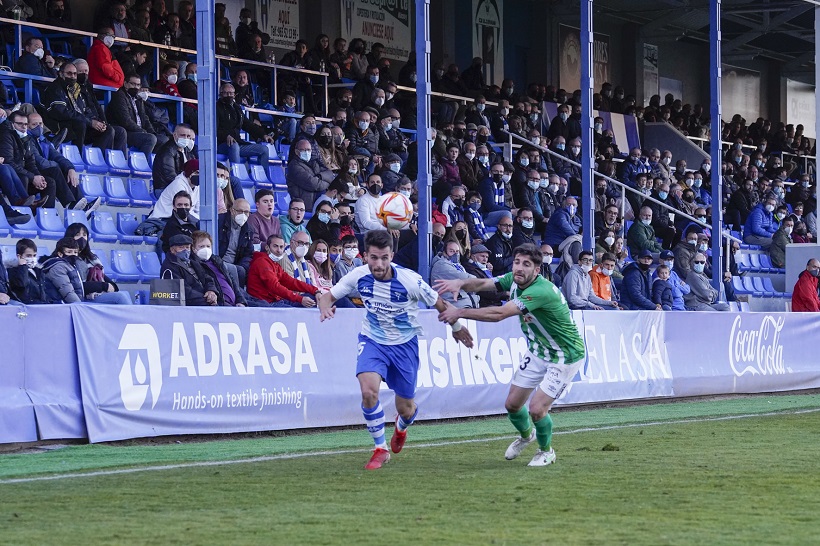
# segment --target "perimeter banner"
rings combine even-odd
[[[570,93],[580,88],[581,54],[580,30],[566,25],[559,25],[559,76],[560,86]],[[598,33],[593,33],[593,76],[595,92],[599,92],[603,83],[608,82],[610,73],[610,39],[609,35]]]
[[[1,305],[0,310],[0,339],[4,348],[0,366],[0,443],[30,442],[37,440],[35,414],[32,402],[25,389],[25,336],[24,332],[26,308],[13,305]]]
[[[385,46],[384,55],[386,57],[404,62],[412,49],[413,37],[411,26],[411,0],[341,0],[341,35],[349,44],[353,38],[360,38],[365,41],[368,53],[373,43],[379,42]]]
[[[300,37],[300,0],[256,0],[256,12],[260,29],[272,37],[268,47],[290,50],[294,48],[296,42]],[[309,49],[314,44],[309,43]],[[241,48],[243,44],[237,44]]]
[[[158,435],[221,433],[361,424],[360,397],[355,371],[358,332],[364,311],[339,309],[335,320],[319,323],[317,310],[179,308],[171,312],[161,308],[141,307],[138,312],[113,306],[71,306],[84,410],[89,439],[94,442]],[[748,393],[820,387],[820,363],[812,353],[811,333],[817,329],[818,317],[809,314],[577,311],[572,314],[588,348],[586,363],[556,403],[569,404],[724,393]],[[422,420],[502,413],[508,386],[527,346],[516,321],[467,324],[476,341],[471,351],[455,342],[434,311],[422,311],[419,316],[426,333],[419,341],[420,361],[417,395]],[[392,393],[384,389],[382,400],[388,415],[394,414]]]

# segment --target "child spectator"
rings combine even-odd
[[[652,285],[652,300],[656,305],[661,305],[662,309],[667,311],[672,310],[673,302],[673,293],[671,284],[669,282],[670,270],[668,266],[664,265],[659,265],[656,270],[657,276]]]
[[[9,285],[9,295],[15,300],[25,304],[42,304],[49,303],[45,291],[45,278],[42,270],[38,265],[36,244],[30,239],[25,238],[19,240],[16,245],[16,252],[19,265],[8,269]]]

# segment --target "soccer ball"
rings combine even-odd
[[[387,228],[391,230],[404,228],[410,223],[414,211],[413,206],[408,198],[403,194],[396,192],[391,192],[382,196],[377,206],[377,216]]]

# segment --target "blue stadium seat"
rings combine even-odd
[[[288,144],[280,144],[279,147],[279,151],[278,155],[280,159],[284,162],[287,162],[289,155],[290,145]]]
[[[269,178],[273,184],[277,189],[286,189],[287,185],[285,171],[282,165],[271,165],[268,170],[269,174]]]
[[[16,264],[16,245],[0,245],[0,254],[2,254],[2,262],[0,262],[0,267],[4,267],[7,263],[11,266],[12,262]]]
[[[741,278],[743,282],[744,287],[747,292],[748,293],[756,297],[763,297],[763,293],[755,288],[753,278],[749,276],[743,276]]]
[[[80,185],[83,195],[90,201],[96,198],[101,198],[103,202],[107,201],[107,198],[101,177],[96,174],[82,174],[80,177]]]
[[[254,198],[254,192],[252,187],[243,187],[243,197],[249,202],[251,211],[256,213],[256,206]]]
[[[85,161],[83,159],[77,146],[72,144],[62,144],[61,149],[62,155],[74,164],[75,168],[78,172],[84,172],[87,168]]]
[[[160,274],[161,266],[158,255],[152,251],[143,252],[141,251],[137,253],[137,266],[143,277],[143,280],[153,278],[158,278]]]
[[[266,147],[268,148],[269,158],[270,161],[278,161],[280,160],[279,155],[277,149],[275,145],[270,143],[265,143]]]
[[[762,294],[762,297],[775,297],[776,293],[771,292],[767,291],[764,285],[762,277],[751,277],[754,289]]]
[[[114,243],[118,241],[120,236],[114,219],[111,213],[103,211],[97,211],[93,213],[91,224],[91,238],[98,241]]]
[[[767,254],[760,254],[759,257],[761,265],[762,266],[772,273],[779,274],[785,274],[785,269],[776,267],[772,262],[770,256]]]
[[[760,259],[761,255],[759,254],[750,254],[749,257],[751,264],[751,271],[762,272],[769,272],[769,269],[763,266]]]
[[[247,170],[247,167],[242,163],[236,163],[231,165],[232,173],[240,182],[243,187],[248,187],[252,188],[254,186],[254,182],[251,178]]]
[[[152,174],[152,169],[144,153],[139,151],[129,152],[128,162],[133,176],[144,178],[151,178]]]
[[[261,188],[265,188],[269,189],[273,186],[270,179],[269,179],[267,170],[265,166],[255,164],[251,164],[251,177],[254,181],[257,189]]]
[[[149,159],[149,164],[151,168],[153,168],[154,160],[156,156],[156,154],[152,153],[148,159]]]
[[[84,156],[84,160],[87,166],[86,171],[93,173],[103,174],[108,173],[109,168],[100,149],[95,147],[85,146],[83,152]]]
[[[777,297],[785,297],[792,298],[792,292],[780,292],[775,289],[772,283],[771,278],[765,276],[762,280],[764,289],[769,292],[773,293]]]
[[[111,250],[111,259],[112,271],[116,272],[118,280],[126,282],[135,282],[141,280],[142,276],[137,267],[133,254],[127,250]]]
[[[120,242],[130,244],[141,244],[145,241],[142,236],[134,234],[135,229],[138,227],[140,223],[135,214],[125,213],[117,213],[117,229],[119,233],[119,238]]]
[[[106,161],[109,167],[109,171],[110,173],[127,177],[131,175],[131,170],[128,161],[122,151],[117,149],[108,149],[106,152]]]
[[[2,208],[0,208],[0,236],[6,236],[10,234],[12,230],[12,226],[8,222],[8,221]]]
[[[216,157],[218,162],[222,162],[223,164],[228,165],[229,161],[228,160],[228,156],[225,154],[217,154]]]
[[[63,211],[65,216],[64,223],[66,228],[70,225],[74,223],[83,223],[90,232],[89,224],[85,211],[79,210],[67,209]]]
[[[29,221],[23,224],[18,224],[11,226],[12,236],[19,238],[24,237],[33,238],[38,236],[39,230],[35,219],[33,216]],[[19,213],[31,215],[31,209],[26,207],[12,207]]]
[[[152,193],[149,187],[149,180],[140,178],[134,178],[128,180],[127,192],[131,199],[131,204],[134,206],[142,206],[149,207],[154,205],[154,199]]]
[[[286,214],[289,208],[290,198],[291,200],[289,193],[286,191],[274,191],[275,203],[275,209],[281,214]]]
[[[737,266],[739,272],[746,272],[751,270],[751,266],[750,255],[745,253],[735,253],[735,259]]]
[[[747,290],[747,289],[744,285],[743,278],[739,276],[732,276],[732,284],[736,295],[745,295],[752,294],[752,291]]]
[[[112,279],[112,280],[117,281],[118,279],[117,273],[112,269],[109,253],[105,251],[92,249],[92,253],[95,254],[102,265],[104,269],[105,275]]]
[[[56,209],[42,208],[38,208],[36,217],[39,228],[40,237],[51,239],[61,239],[65,234],[65,229],[62,221]]]
[[[131,203],[131,199],[127,192],[123,179],[119,177],[115,177],[105,176],[105,190],[108,197],[107,200],[108,204],[116,206],[129,206]]]

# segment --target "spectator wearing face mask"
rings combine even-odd
[[[135,74],[129,74],[123,86],[111,95],[111,100],[106,108],[106,116],[110,123],[121,127],[125,130],[128,147],[135,147],[149,158],[157,143],[157,137],[144,109],[144,102],[138,98],[141,81],[139,76]]]
[[[20,73],[33,75],[43,77],[53,78],[57,75],[54,69],[46,66],[43,60],[45,56],[45,52],[43,42],[40,37],[30,36],[24,42],[24,50],[20,56],[14,63],[14,71]],[[33,82],[33,86],[42,92],[48,86],[47,82],[40,81],[38,82]]]
[[[250,206],[247,200],[241,198],[235,200],[229,212],[220,216],[218,226],[219,248],[219,254],[226,264],[232,264],[236,269],[240,286],[245,286],[247,276],[253,253],[252,233],[247,223],[250,213]],[[232,268],[228,267],[229,274]]]
[[[644,174],[648,175],[651,169],[641,159],[641,155],[642,153],[640,148],[634,148],[630,150],[630,155],[623,164],[623,172],[620,180],[631,187],[637,188],[636,179],[639,174]]]
[[[786,245],[793,243],[792,236],[795,223],[792,217],[786,217],[783,221],[773,235],[771,245],[768,249],[772,264],[778,268],[786,268]]]
[[[191,236],[192,240],[192,253],[201,261],[203,273],[211,277],[216,288],[217,306],[240,307],[246,307],[248,303],[244,293],[235,279],[228,271],[224,260],[213,253],[211,236],[207,232],[199,231],[194,231]]]
[[[292,161],[298,157],[297,143],[302,140],[307,140],[311,146],[311,155],[313,159],[317,160],[322,167],[328,167],[321,152],[317,139],[317,134],[319,127],[314,116],[306,113],[299,121],[299,129],[292,141],[295,144],[291,146],[288,158],[288,161]]]
[[[402,162],[400,157],[396,154],[390,153],[383,158],[383,167],[377,171],[381,178],[383,183],[383,190],[385,193],[398,191],[399,187],[405,184],[405,182],[410,182],[409,178],[401,172]]]
[[[578,262],[571,267],[562,280],[561,291],[565,298],[570,309],[601,310],[605,307],[618,307],[616,302],[598,297],[594,292],[590,273],[593,268],[594,260],[592,251],[584,250],[579,253]]]
[[[527,207],[523,207],[517,210],[516,222],[513,228],[512,239],[512,247],[516,248],[523,244],[536,244],[534,239],[535,227],[535,219],[533,211]]]
[[[649,272],[653,259],[652,253],[648,250],[641,250],[637,255],[637,261],[629,264],[624,268],[623,273],[624,277],[623,281],[621,297],[621,304],[625,309],[638,310],[662,310],[661,305],[656,304],[652,301],[651,294],[651,284],[649,276]]]
[[[4,290],[2,275],[4,271],[0,271],[0,304],[4,304],[3,294],[7,294],[12,300],[28,305],[49,303],[45,289],[46,283],[43,270],[39,266],[37,256],[37,246],[31,239],[23,238],[16,243],[17,266],[8,269],[8,287]],[[0,254],[0,268],[2,268],[2,254]]]
[[[306,228],[312,240],[337,241],[341,238],[341,228],[338,211],[330,202],[326,201],[317,206],[316,212],[308,222]]]
[[[758,203],[756,193],[754,190],[754,183],[750,180],[744,180],[740,189],[732,193],[726,212],[725,223],[732,224],[738,228],[746,223],[751,212]]]
[[[485,178],[486,174],[486,170],[476,157],[477,147],[473,142],[465,142],[463,146],[464,153],[459,155],[457,162],[459,170],[459,175],[463,185],[470,190],[476,190],[478,186],[479,181]]]
[[[693,225],[687,228],[684,238],[679,244],[675,246],[673,251],[674,261],[674,266],[673,270],[679,278],[685,281],[691,269],[691,262],[695,255],[699,250],[699,236],[701,229],[697,226]]]
[[[505,274],[511,270],[513,255],[512,234],[514,225],[512,215],[510,214],[501,218],[497,225],[497,231],[486,241],[485,245],[490,252],[489,260],[492,264],[494,274],[499,275]]]
[[[758,245],[767,250],[772,244],[772,237],[777,228],[773,215],[776,205],[776,201],[772,195],[766,199],[755,207],[750,213],[744,226],[744,242],[748,244]]]
[[[792,300],[792,312],[820,312],[820,298],[818,298],[818,277],[820,277],[820,262],[815,258],[811,258],[808,262],[805,270],[801,272],[793,289]]]
[[[123,71],[119,63],[113,56],[111,52],[111,48],[114,44],[114,33],[111,27],[106,26],[99,29],[97,37],[94,38],[93,43],[88,53],[89,72],[88,79],[93,85],[100,85],[117,88],[121,88],[125,80]]]
[[[457,241],[450,241],[445,243],[444,249],[436,256],[432,259],[430,279],[434,283],[438,280],[463,279],[475,278],[469,274],[461,264],[461,250]],[[480,301],[478,295],[461,290],[455,299],[452,293],[442,295],[441,298],[458,308],[478,308]]]
[[[307,209],[311,211],[315,200],[329,187],[335,176],[331,170],[323,167],[317,159],[313,157],[310,141],[304,139],[297,141],[295,146],[297,157],[288,164],[287,181],[289,194],[294,198],[298,198],[303,200]]]
[[[465,221],[465,215],[468,214],[465,209],[466,187],[459,185],[454,185],[451,189],[448,197],[442,202],[441,211],[447,218],[446,227],[453,227],[457,222],[461,222]]]
[[[64,237],[57,242],[54,253],[43,263],[43,273],[46,280],[45,287],[46,297],[49,303],[77,303],[85,300],[85,296],[82,279],[76,266],[78,250],[78,242],[72,237]]]
[[[476,243],[486,241],[490,236],[486,228],[483,217],[480,212],[481,206],[481,194],[475,191],[472,191],[467,194],[467,207],[465,210],[465,214],[471,238]]]
[[[616,258],[614,254],[606,252],[598,261],[600,263],[592,269],[589,273],[591,279],[593,292],[600,298],[611,303],[611,308],[617,309],[620,308],[617,302],[617,295],[613,280],[613,277],[616,272]]]
[[[464,266],[466,272],[470,275],[479,279],[493,278],[492,264],[489,260],[490,251],[483,244],[478,244],[471,247],[471,254],[470,258]],[[479,307],[489,307],[500,306],[508,298],[507,294],[496,290],[477,292],[479,300]]]
[[[281,266],[286,259],[285,254],[285,243],[281,236],[271,234],[263,247],[263,251],[254,253],[248,276],[248,283],[249,305],[254,306],[289,307],[316,307],[315,299],[307,295],[315,296],[318,291],[317,287],[294,278],[286,273]]]
[[[373,94],[380,80],[379,67],[371,64],[367,68],[365,77],[357,82],[352,90],[353,96],[352,105],[355,110],[361,110],[371,102],[377,104]],[[381,105],[377,105],[377,109],[381,107]]]
[[[170,248],[170,239],[176,235],[182,234],[191,237],[194,231],[199,230],[199,223],[197,218],[191,214],[191,195],[187,192],[183,190],[173,196],[173,212],[170,217],[166,220],[160,239],[163,252],[167,254]]]
[[[576,215],[577,211],[577,200],[571,196],[567,196],[564,200],[563,207],[555,211],[550,218],[546,228],[544,240],[551,245],[556,253],[558,250],[558,246],[567,238],[580,233],[581,225],[581,219]]]
[[[294,233],[288,245],[284,248],[284,258],[279,262],[285,273],[298,280],[313,286],[317,286],[316,281],[311,275],[310,269],[305,257],[310,247],[310,235],[306,232],[299,231]]]
[[[698,252],[693,259],[691,263],[692,269],[690,273],[687,277],[687,282],[690,286],[690,293],[684,296],[684,298],[687,310],[694,311],[729,311],[728,303],[719,301],[719,292],[711,286],[709,277],[705,273],[706,261],[707,263],[706,255]]]
[[[186,235],[179,234],[169,240],[170,250],[162,264],[160,278],[182,279],[184,283],[186,306],[218,306],[218,288],[215,283],[212,276],[206,273],[199,258],[191,254],[192,238]]]
[[[334,284],[339,282],[339,280],[355,268],[364,265],[359,255],[358,241],[354,235],[346,235],[341,239],[342,249],[342,253],[338,261],[334,267],[333,280]],[[349,296],[354,305],[361,307],[363,306],[360,294],[357,291]]]
[[[485,224],[491,227],[497,225],[498,221],[509,214],[509,209],[506,205],[505,192],[504,167],[502,163],[495,163],[490,168],[489,175],[479,182],[477,190],[481,197],[481,206],[479,210],[484,217]]]

